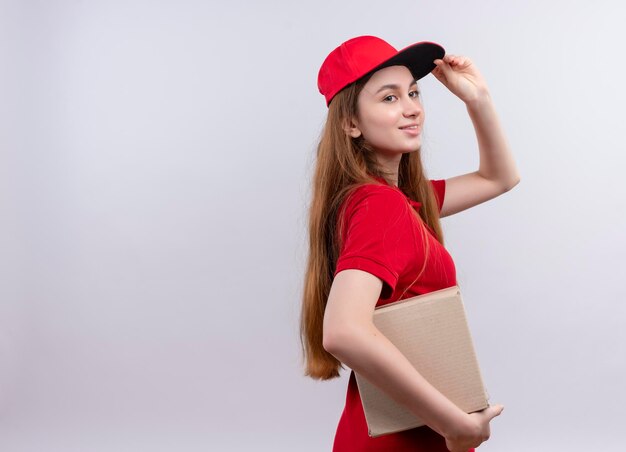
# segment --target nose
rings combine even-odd
[[[412,98],[407,95],[403,97],[403,115],[408,118],[416,118],[422,114],[422,109],[421,104],[418,98]]]

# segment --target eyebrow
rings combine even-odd
[[[377,94],[386,89],[391,89],[396,90],[400,89],[400,86],[396,84],[386,84],[388,85],[384,85],[377,90],[375,94]],[[413,85],[417,85],[417,81],[413,81],[409,86],[409,88],[413,86]]]

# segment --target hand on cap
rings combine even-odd
[[[469,58],[461,56],[446,54],[442,59],[433,60],[437,67],[431,73],[454,94],[466,103],[474,101],[483,96],[488,94],[488,88],[486,82],[476,67]]]

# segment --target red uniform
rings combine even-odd
[[[379,277],[383,282],[383,288],[376,307],[398,300],[457,285],[454,262],[448,252],[437,240],[428,226],[415,218],[410,209],[420,209],[421,203],[410,200],[399,188],[387,184],[382,178],[376,178],[384,185],[370,184],[358,188],[346,201],[344,228],[341,232],[344,240],[334,275],[345,269],[360,269]],[[353,370],[350,375],[345,406],[338,425],[334,442],[333,452],[407,451],[424,452],[448,452],[444,438],[427,426],[374,438],[369,437],[365,418]],[[445,180],[431,180],[440,210],[443,203],[445,192]],[[421,277],[414,282],[426,259],[426,267]],[[425,240],[428,245],[428,255],[424,253]]]

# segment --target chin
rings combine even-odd
[[[421,147],[421,141],[417,141],[416,143],[415,141],[411,143],[406,143],[402,148],[402,153],[407,153],[419,151]]]
[[[419,151],[421,148],[421,143],[417,143],[419,144],[413,145],[398,146],[397,148],[385,148],[373,147],[377,152],[386,155],[387,157],[391,157],[395,155],[400,154],[400,155]]]

